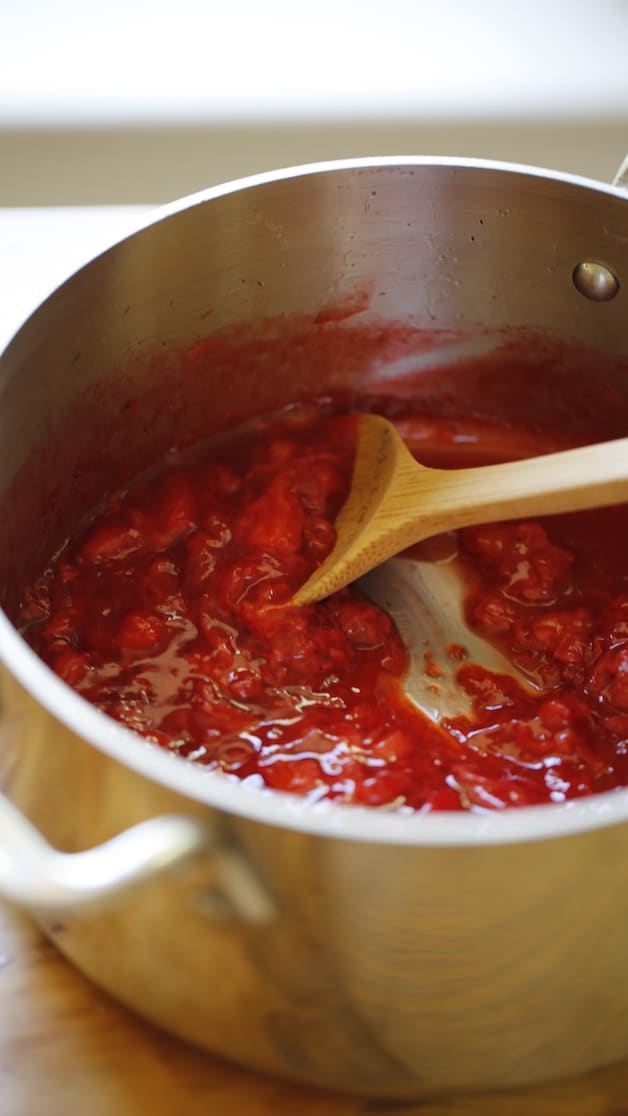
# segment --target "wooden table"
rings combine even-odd
[[[27,918],[0,905],[0,1116],[115,1116],[171,1116],[172,1112],[188,1116],[325,1116],[623,1116],[628,1113],[628,1063],[578,1079],[521,1092],[433,1098],[419,1102],[388,1102],[326,1094],[257,1076],[188,1047],[134,1017],[76,972]]]

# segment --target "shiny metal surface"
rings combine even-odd
[[[624,190],[628,190],[628,154],[623,160],[613,179],[613,185]]]
[[[184,816],[168,816],[146,820],[93,849],[73,854],[61,853],[52,848],[7,799],[0,796],[0,892],[4,898],[20,905],[50,913],[90,911],[118,901],[121,895],[158,876],[209,845],[209,831],[199,823]]]
[[[175,813],[206,826],[225,856],[201,852],[101,913],[41,916],[48,933],[77,965],[125,1003],[183,1037],[259,1069],[326,1086],[407,1097],[443,1088],[515,1084],[582,1071],[628,1055],[628,790],[562,807],[507,811],[500,815],[409,817],[344,807],[308,808],[290,796],[249,789],[148,746],[88,706],[35,659],[4,616],[0,616],[4,716],[0,731],[0,786],[54,847],[68,853],[97,846],[146,819]],[[119,432],[107,488],[200,420],[209,431],[301,392],[333,386],[334,372],[323,352],[290,384],[254,368],[249,382],[206,379],[192,398],[178,398],[169,417],[152,411],[131,429],[124,422],[154,375],[156,349],[168,354],[229,326],[286,314],[312,321],[321,308],[357,298],[360,322],[388,319],[452,331],[461,347],[498,347],[503,328],[534,330],[596,349],[611,358],[627,354],[628,208],[618,189],[523,169],[448,160],[369,160],[264,176],[180,202],[72,278],[32,317],[0,360],[0,501],[5,529],[0,574],[4,597],[64,535],[90,495],[85,465],[97,445]],[[602,303],[582,298],[572,283],[573,268],[582,260],[603,260],[621,282],[618,297]],[[45,455],[56,424],[90,389],[94,403],[65,449],[66,490]],[[353,383],[375,391],[392,372],[376,363],[355,368]],[[16,503],[11,485],[25,467],[29,499]],[[612,387],[623,401],[628,388],[619,371]]]
[[[596,301],[604,302],[615,298],[619,291],[620,285],[616,276],[608,267],[595,261],[583,261],[574,267],[573,280],[577,290],[586,297]]]

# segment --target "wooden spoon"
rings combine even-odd
[[[516,680],[521,689],[530,693],[538,692],[539,684],[535,676],[525,673],[494,646],[469,628],[465,616],[465,583],[455,562],[445,560],[441,562],[402,555],[388,560],[361,578],[357,583],[366,596],[392,618],[408,653],[409,663],[403,682],[404,693],[430,720],[438,722],[462,715],[473,717],[473,697],[459,681],[458,674],[462,659],[451,655],[452,645],[464,651],[464,662],[471,662],[496,675],[508,675]]]
[[[566,512],[628,501],[628,438],[588,446],[504,464],[449,470],[428,468],[416,462],[389,421],[377,415],[361,415],[359,420],[358,445],[350,493],[336,520],[337,540],[332,552],[295,595],[294,603],[305,604],[324,598],[406,548],[426,538],[453,529],[481,523]]]

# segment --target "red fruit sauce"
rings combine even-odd
[[[334,545],[333,521],[348,489],[356,438],[355,417],[337,412],[330,400],[287,408],[233,433],[175,454],[111,499],[69,541],[23,599],[18,623],[30,644],[65,682],[122,724],[196,763],[246,781],[307,796],[409,811],[488,809],[565,800],[628,784],[628,507],[468,529],[458,535],[459,564],[467,585],[469,624],[499,647],[540,689],[535,693],[469,663],[462,648],[452,648],[461,683],[473,697],[473,714],[436,727],[403,696],[407,654],[390,619],[352,587],[315,606],[294,607],[291,596]],[[501,459],[550,448],[548,436],[468,419],[461,425],[445,418],[401,412],[393,411],[401,431],[427,464]]]

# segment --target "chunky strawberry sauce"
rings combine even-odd
[[[114,718],[163,747],[232,777],[309,796],[404,810],[483,809],[563,800],[628,784],[628,507],[538,521],[494,525],[461,531],[457,542],[461,572],[468,588],[468,623],[503,650],[534,689],[465,662],[464,648],[449,649],[460,664],[459,681],[473,697],[474,714],[436,727],[405,699],[402,687],[408,657],[390,619],[352,587],[315,606],[297,608],[291,595],[334,545],[333,521],[348,488],[355,443],[355,420],[327,403],[294,407],[170,459],[117,495],[72,538],[24,598],[19,621],[28,641],[61,678]],[[405,413],[397,416],[403,434],[427,464],[476,462],[557,447],[529,432]]]

